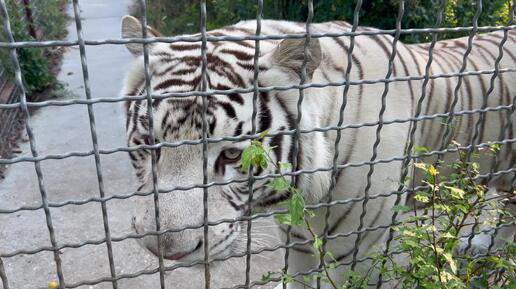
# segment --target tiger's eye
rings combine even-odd
[[[236,161],[240,158],[242,150],[234,148],[230,148],[228,149],[227,149],[222,152],[222,156],[226,159],[232,161]]]

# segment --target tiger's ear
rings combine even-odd
[[[121,30],[121,34],[122,38],[143,38],[142,28],[142,24],[137,18],[127,15],[122,18]],[[129,43],[125,45],[131,53],[136,56],[143,54],[143,45],[138,43]],[[147,25],[147,37],[159,37],[162,35],[158,31],[151,27]]]
[[[293,71],[300,76],[302,72],[302,66],[304,59],[304,54],[305,38],[299,39],[285,39],[280,43],[273,53],[273,60],[277,66],[289,69]],[[320,65],[322,56],[321,55],[321,47],[318,39],[311,38],[307,50],[307,55],[306,72],[307,76],[311,78],[315,70]]]

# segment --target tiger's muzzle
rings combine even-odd
[[[159,256],[160,251],[165,259],[177,261],[195,261],[204,259],[204,214],[202,198],[203,194],[202,189],[195,190],[174,192],[160,195],[159,231],[157,231],[155,210],[153,209],[154,203],[150,200],[139,208],[144,208],[133,217],[132,224],[134,231],[139,235],[144,235],[139,240],[140,244],[154,255]],[[239,223],[225,222],[218,222],[222,219],[233,219],[238,218],[240,213],[234,210],[225,199],[216,199],[217,192],[212,192],[208,203],[209,223],[217,222],[216,226],[211,223],[208,228],[209,256],[227,255],[231,251],[232,243],[237,240],[241,229]]]

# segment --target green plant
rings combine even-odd
[[[391,259],[387,259],[392,267],[391,277],[400,279],[401,288],[502,288],[500,286],[516,286],[516,257],[512,240],[508,241],[505,246],[492,253],[484,252],[478,256],[472,256],[466,252],[457,252],[457,248],[461,246],[461,236],[473,224],[474,232],[478,234],[478,223],[494,231],[500,221],[514,222],[514,216],[500,206],[500,197],[486,195],[487,187],[475,181],[479,175],[479,164],[469,160],[472,154],[475,159],[480,152],[469,152],[461,150],[459,143],[453,143],[453,148],[457,149],[457,159],[449,163],[441,163],[437,168],[430,164],[416,163],[416,168],[424,171],[426,175],[425,182],[428,189],[417,192],[415,199],[426,205],[424,209],[428,214],[415,213],[393,229],[399,234],[396,238],[399,243],[395,249],[409,255],[409,264],[401,266]],[[495,154],[499,151],[499,146],[493,144],[487,152]],[[439,167],[448,172],[446,177],[438,171]],[[467,242],[463,236],[462,241]]]
[[[265,170],[271,165],[280,176],[273,179],[268,186],[273,190],[279,192],[288,192],[291,196],[287,203],[288,213],[274,216],[279,224],[305,228],[312,236],[312,246],[321,264],[322,272],[308,276],[307,280],[318,278],[331,285],[332,289],[353,288],[365,288],[374,271],[380,272],[385,280],[397,280],[400,288],[512,288],[516,285],[516,244],[509,240],[504,247],[475,256],[457,251],[462,235],[472,221],[490,226],[493,230],[502,222],[515,222],[514,216],[500,206],[499,199],[491,197],[485,194],[487,188],[475,181],[479,174],[478,164],[469,160],[471,155],[478,158],[479,152],[468,152],[461,150],[458,143],[453,144],[457,152],[457,159],[447,164],[443,162],[437,166],[421,163],[414,163],[415,168],[425,171],[427,189],[417,192],[415,198],[426,205],[424,214],[416,212],[393,227],[397,242],[393,250],[408,256],[408,262],[400,263],[389,254],[381,251],[372,252],[371,256],[373,260],[364,276],[354,272],[347,272],[343,283],[339,284],[331,277],[331,273],[338,265],[331,252],[324,251],[323,238],[315,233],[310,220],[315,214],[305,206],[305,201],[301,190],[291,185],[285,173],[292,169],[289,163],[275,163],[269,152],[275,147],[268,147],[263,144],[263,139],[268,132],[263,132],[258,139],[252,141],[242,154],[242,170],[247,171],[258,166]],[[285,284],[297,281],[285,272],[270,272],[262,277],[266,281],[278,275]],[[408,213],[412,209],[399,204],[393,210]],[[499,150],[499,146],[491,145],[487,151],[495,155]],[[474,225],[474,232],[478,234],[478,225]],[[446,178],[439,170],[447,171]],[[481,218],[487,211],[488,217]],[[426,151],[422,147],[418,151]]]
[[[17,54],[26,90],[29,96],[34,92],[41,91],[56,84],[57,80],[52,70],[51,55],[47,49],[35,48],[18,48]],[[50,1],[36,0],[31,2],[33,13],[37,11],[37,17],[35,17],[34,25],[38,34],[43,38],[55,40],[63,38],[66,34],[66,26],[68,19],[64,10],[66,2],[65,0]],[[24,13],[24,8],[19,1],[7,1],[7,8],[9,15],[11,30],[15,41],[19,42],[24,41],[35,41],[41,39],[35,39],[34,35],[30,35],[28,27],[29,24]],[[0,49],[0,63],[6,70],[8,75],[12,78],[14,74],[12,63],[7,49]],[[0,32],[0,41],[6,41],[6,35]]]

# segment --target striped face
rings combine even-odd
[[[145,100],[126,102],[128,142],[129,146],[151,144],[154,136],[154,143],[165,144],[155,150],[156,184],[158,190],[166,193],[160,195],[160,229],[176,229],[188,226],[201,226],[204,220],[203,201],[203,152],[201,142],[203,127],[203,97],[193,95],[185,97],[172,97],[153,99],[150,110]],[[206,52],[207,63],[206,70],[207,90],[219,90],[223,92],[206,97],[207,109],[205,116],[207,136],[213,139],[244,136],[268,130],[272,133],[280,133],[265,139],[265,144],[275,148],[271,153],[272,160],[292,163],[294,143],[291,136],[280,132],[294,129],[296,116],[294,112],[299,91],[257,92],[253,109],[253,92],[243,93],[223,93],[234,88],[254,88],[254,43],[250,41],[234,42],[208,42]],[[254,210],[268,207],[287,199],[290,195],[273,191],[267,186],[270,179],[256,180],[253,185],[253,198],[249,204],[248,174],[241,170],[240,156],[244,148],[250,144],[249,140],[224,140],[209,143],[206,152],[208,182],[225,183],[208,188],[208,201],[209,221],[238,218]],[[201,44],[180,42],[171,44],[159,42],[148,46],[150,85],[153,96],[202,90]],[[259,60],[259,71],[258,86],[276,86],[298,84],[300,80],[300,68],[303,61],[303,40],[287,40],[282,42],[262,42]],[[201,228],[162,235],[161,242],[165,259],[203,259],[203,233]],[[237,244],[246,241],[242,223],[223,223],[209,228],[209,250],[211,255],[224,255],[242,247]],[[126,80],[123,95],[128,96],[146,95],[145,77],[141,47],[129,43],[128,48],[137,58]],[[139,149],[130,152],[131,161],[144,190],[152,190],[153,183],[151,150]],[[149,201],[134,218],[134,226],[138,234],[156,230],[153,202]],[[141,37],[140,24],[135,18],[125,17],[122,29],[124,37]],[[319,43],[315,40],[309,48],[307,74],[310,78],[320,60]],[[155,237],[142,239],[146,247],[156,254],[158,245]],[[175,144],[182,141],[191,141],[195,143],[172,147],[166,144]],[[261,175],[275,172],[256,169],[253,175]],[[151,127],[148,115],[148,110],[152,111],[153,121]],[[256,113],[254,128],[252,118],[254,109]],[[156,31],[149,29],[150,34],[157,35]]]

